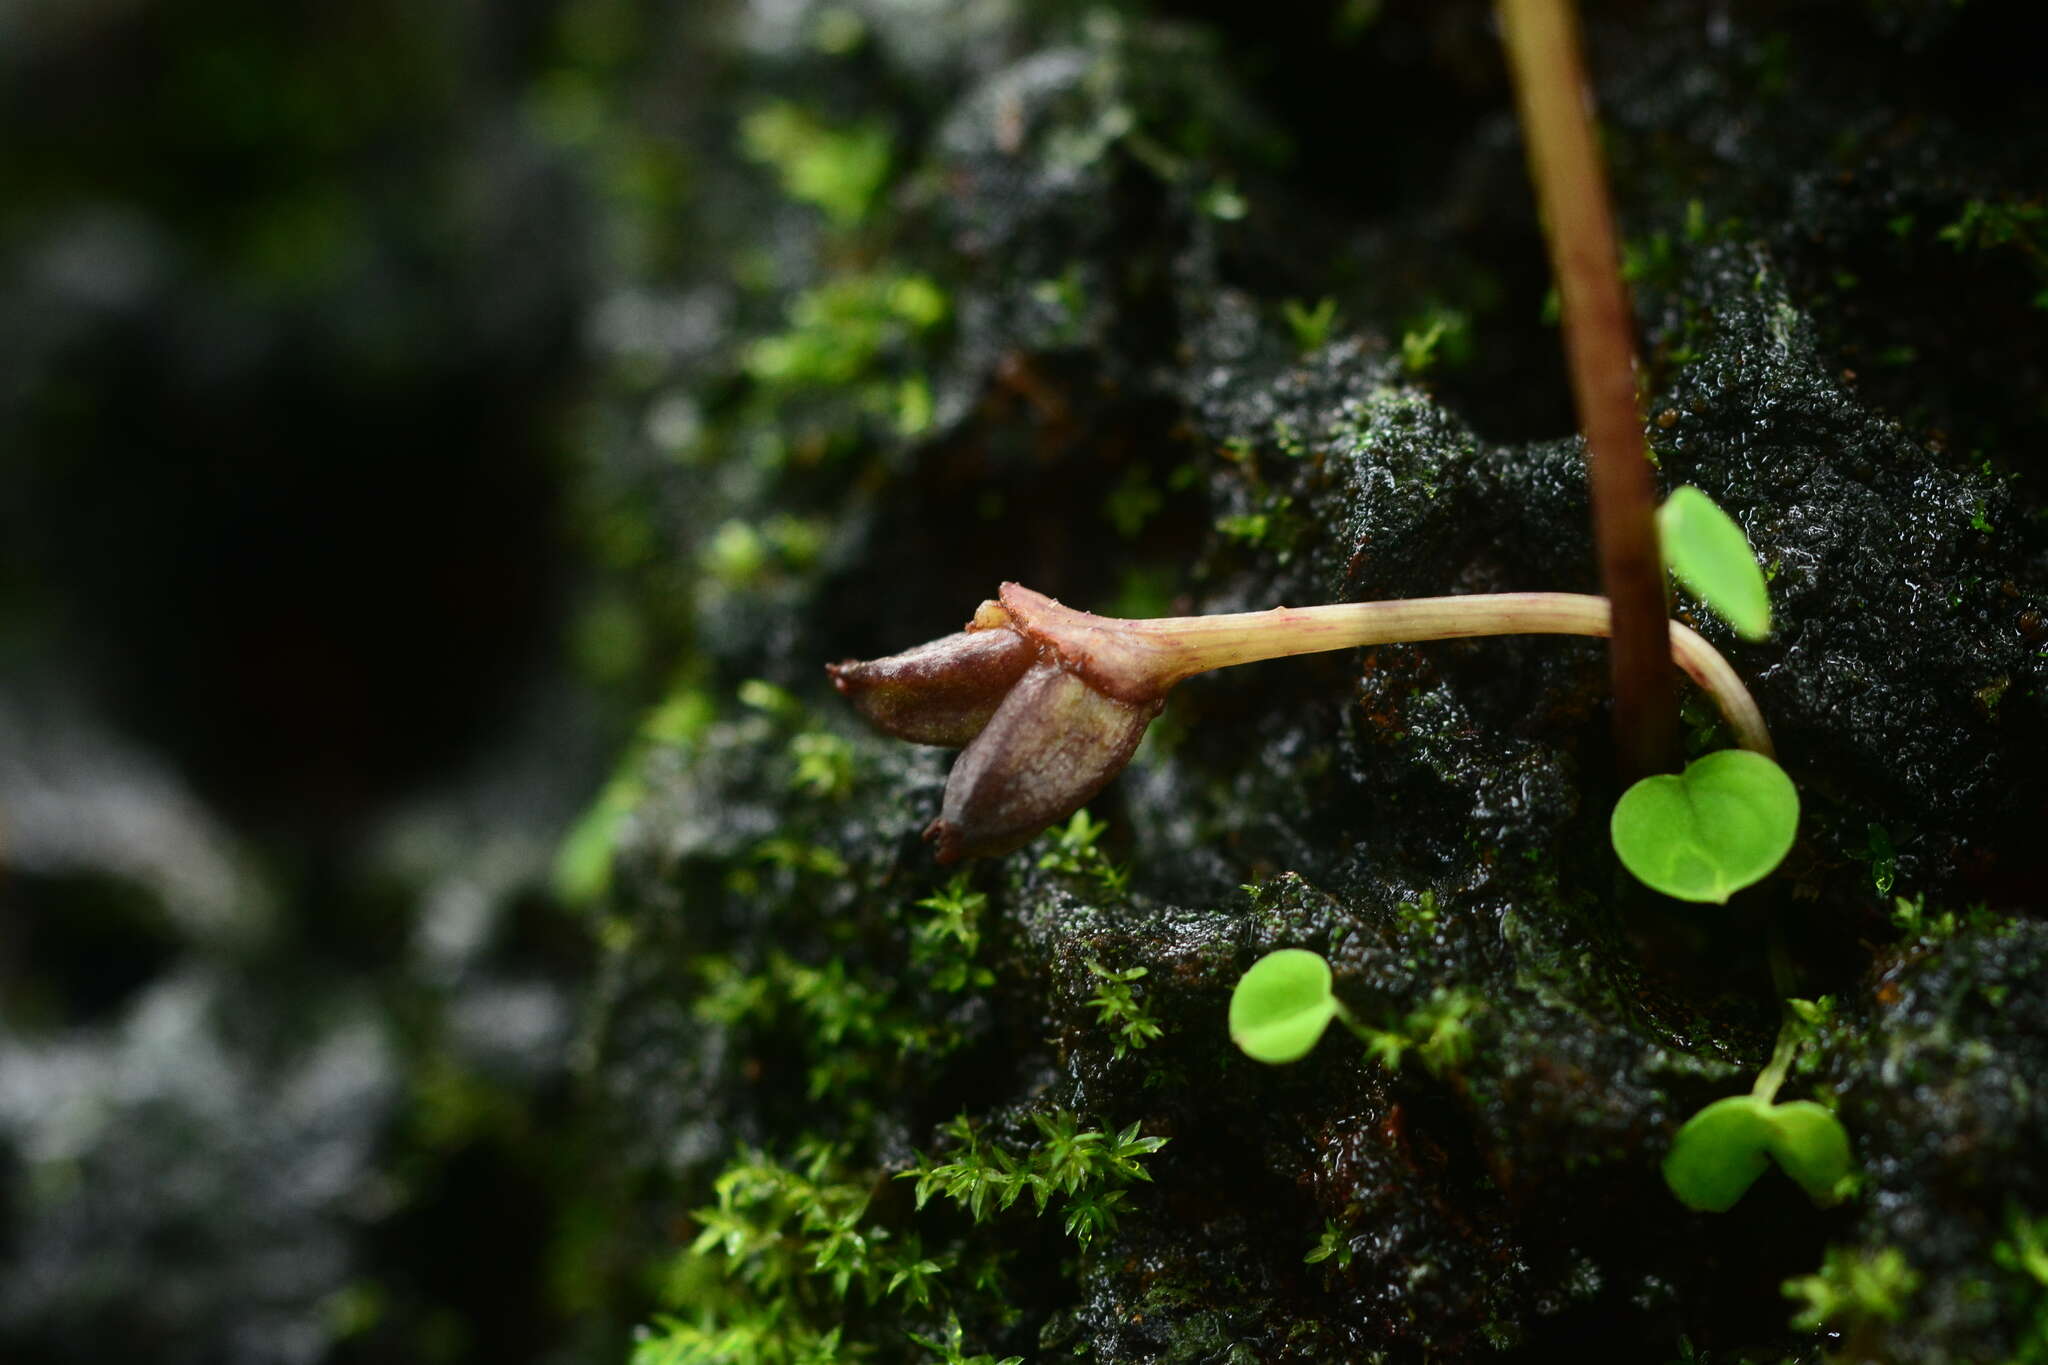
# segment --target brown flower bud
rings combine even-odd
[[[864,662],[851,660],[826,666],[836,686],[873,725],[892,736],[914,742],[951,747],[965,746],[979,734],[1036,656],[1037,646],[1011,627],[999,608],[982,610],[968,629],[887,658]]]
[[[872,724],[893,736],[921,743],[966,747],[948,778],[941,814],[925,831],[942,863],[1009,852],[1081,807],[1123,768],[1163,703],[1164,691],[1186,671],[1187,650],[1176,637],[1128,636],[1132,623],[1082,614],[1011,582],[1002,586],[1003,602],[985,601],[964,631],[888,658],[827,666],[835,684]]]
[[[925,839],[937,841],[937,861],[948,864],[964,857],[994,856],[1012,851],[1085,804],[1125,766],[1163,701],[1125,701],[1106,695],[1052,658],[1044,658],[1024,673],[985,727],[954,764],[946,786],[941,816],[925,830]]]

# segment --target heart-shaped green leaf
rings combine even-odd
[[[1249,1057],[1274,1064],[1296,1061],[1312,1049],[1340,1007],[1331,992],[1332,973],[1326,961],[1317,954],[1301,949],[1280,949],[1260,959],[1242,976],[1233,992],[1227,1014],[1230,1037]]]
[[[1725,903],[1731,894],[1765,877],[1790,850],[1797,831],[1799,804],[1796,788],[1774,761],[1746,749],[1711,753],[1689,764],[1682,774],[1651,776],[1631,786],[1617,803],[1610,822],[1611,838],[1618,857],[1634,876],[1656,890],[1684,900]]]
[[[1662,1166],[1666,1183],[1683,1204],[1700,1211],[1722,1212],[1733,1206],[1773,1160],[1819,1205],[1837,1203],[1842,1180],[1849,1174],[1852,1160],[1845,1130],[1831,1112],[1811,1100],[1772,1104],[1752,1094],[1725,1098],[1706,1106],[1681,1127]]]
[[[1664,560],[1688,589],[1747,639],[1763,639],[1771,633],[1772,619],[1766,584],[1753,551],[1741,527],[1706,494],[1695,487],[1684,486],[1674,491],[1659,509],[1657,519]]]

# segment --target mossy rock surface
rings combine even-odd
[[[1648,440],[1665,486],[1696,484],[1741,520],[1768,571],[1777,635],[1749,644],[1680,603],[1754,686],[1807,815],[1785,868],[1726,909],[1666,905],[1622,878],[1605,844],[1614,785],[1600,647],[1553,637],[1396,646],[1236,669],[1180,687],[1132,767],[1075,826],[955,875],[921,844],[949,760],[863,733],[819,668],[953,631],[1006,578],[1091,609],[1137,615],[1459,592],[1595,588],[1580,445],[1511,376],[1555,376],[1555,332],[1508,315],[1541,270],[1504,91],[1497,112],[1435,131],[1460,166],[1366,207],[1320,181],[1332,133],[1289,126],[1280,76],[1257,77],[1232,35],[1143,15],[965,8],[913,25],[893,6],[793,7],[773,34],[727,35],[721,91],[739,109],[800,110],[807,150],[694,130],[694,255],[622,268],[618,288],[652,319],[592,414],[592,487],[640,548],[626,591],[680,664],[692,723],[651,729],[623,761],[586,910],[605,949],[589,1042],[651,1289],[642,1360],[1081,1358],[1116,1361],[1546,1358],[1567,1344],[1633,1359],[1818,1357],[1778,1287],[1838,1249],[1905,1256],[1910,1312],[1835,1303],[1828,1325],[1887,1360],[2006,1359],[2040,1347],[2039,1287],[2007,1265],[2019,1222],[2048,1214],[2039,1058],[2035,836],[2046,797],[2040,367],[2048,312],[2011,309],[2001,354],[1929,303],[1924,271],[1986,293],[2027,285],[2025,253],[1941,227],[2039,197],[2011,143],[2041,151],[2041,119],[1988,127],[1964,90],[1928,88],[1839,125],[1839,83],[1858,61],[1990,61],[1983,19],[1885,7],[1829,9],[1843,33],[1677,4],[1591,23],[1650,376]],[[1785,939],[1801,993],[1836,1005],[1786,1097],[1832,1099],[1866,1173],[1859,1196],[1825,1213],[1772,1174],[1726,1216],[1687,1213],[1658,1176],[1673,1131],[1705,1102],[1747,1088],[1777,1026],[1766,942]],[[1411,1042],[1395,1068],[1334,1035],[1296,1067],[1262,1068],[1230,1047],[1223,1017],[1237,975],[1281,946],[1323,953],[1351,1010]],[[1363,69],[1410,49],[1392,12],[1351,41]],[[1474,69],[1444,17],[1422,62],[1443,79]],[[1337,319],[1313,336],[1284,307],[1327,296]],[[1918,340],[1914,365],[1872,368],[1896,328]],[[889,149],[869,196],[844,191],[874,161],[872,127]],[[2002,366],[2023,396],[1974,406]],[[1314,46],[1284,19],[1263,53]],[[1695,745],[1722,743],[1694,698]],[[1416,317],[1461,318],[1431,343]],[[1926,898],[1901,927],[1893,892]]]

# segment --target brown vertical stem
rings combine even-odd
[[[1603,585],[1612,606],[1611,671],[1616,742],[1625,779],[1674,768],[1679,753],[1674,695],[1669,680],[1668,607],[1654,521],[1654,492],[1636,396],[1631,312],[1621,278],[1608,192],[1591,120],[1591,97],[1571,0],[1496,0],[1515,85],[1531,171],[1560,296],[1563,329],[1577,412],[1588,446],[1591,498]]]

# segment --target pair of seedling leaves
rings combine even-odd
[[[1698,1211],[1723,1212],[1733,1206],[1773,1161],[1820,1206],[1840,1200],[1853,1165],[1846,1133],[1831,1111],[1812,1101],[1773,1102],[1798,1045],[1799,1033],[1790,1019],[1772,1061],[1749,1094],[1724,1098],[1701,1109],[1679,1131],[1661,1169],[1669,1187],[1681,1202]],[[1255,1060],[1275,1064],[1291,1063],[1306,1056],[1336,1019],[1376,1050],[1382,1034],[1359,1023],[1332,990],[1332,971],[1323,957],[1304,949],[1282,949],[1264,956],[1242,977],[1233,992],[1228,1011],[1229,1034],[1238,1047]]]

